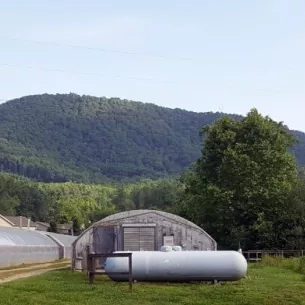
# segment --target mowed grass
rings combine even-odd
[[[55,271],[35,277],[0,285],[0,304],[7,305],[61,305],[65,304],[86,305],[101,305],[105,304],[114,305],[133,305],[137,304],[146,305],[202,304],[211,305],[248,305],[252,304],[269,305],[290,305],[305,304],[305,280],[304,275],[293,270],[259,264],[250,266],[247,278],[240,281],[218,285],[198,284],[134,283],[133,292],[129,294],[128,283],[115,283],[104,277],[97,277],[97,281],[93,286],[89,286],[88,279],[85,274],[65,270]]]

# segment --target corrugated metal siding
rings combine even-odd
[[[116,214],[107,217],[97,222],[91,227],[80,235],[74,245],[74,255],[83,257],[83,263],[86,264],[86,259],[85,248],[88,244],[93,249],[93,242],[92,233],[94,227],[101,227],[114,226],[116,238],[114,243],[115,251],[130,250],[138,251],[142,248],[150,250],[159,250],[163,243],[163,235],[173,235],[175,245],[183,246],[183,250],[194,250],[198,248],[200,250],[217,250],[217,242],[203,230],[191,222],[176,215],[164,212],[152,210],[137,210],[135,211],[129,211]],[[146,232],[140,233],[139,227],[154,227],[154,238]],[[130,231],[131,227],[135,227],[134,232]],[[126,231],[126,238],[124,235],[124,227]],[[136,234],[133,238],[131,234]]]
[[[151,227],[140,227],[140,248],[146,251],[154,251],[155,249],[155,228]]]
[[[154,251],[155,249],[155,228],[153,227],[126,227],[122,230],[124,230],[124,251],[138,251],[142,250],[149,251]]]
[[[124,251],[139,251],[140,249],[139,241],[140,237],[140,232],[139,227],[127,227],[123,229],[124,231]]]

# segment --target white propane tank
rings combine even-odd
[[[182,251],[182,247],[180,246],[173,246],[172,249],[174,251]]]
[[[243,255],[235,251],[174,251],[170,252],[154,251],[144,251],[142,252],[132,252],[132,279],[138,281],[164,281],[168,282],[173,281],[211,281],[215,280],[224,281],[236,281],[241,279],[247,275],[247,262]],[[105,266],[105,271],[109,278],[115,281],[128,281],[128,274],[114,274],[111,272],[128,272],[128,258],[122,257],[108,257]],[[115,253],[123,252],[121,251]]]
[[[160,251],[165,252],[171,252],[173,250],[172,246],[161,246]]]

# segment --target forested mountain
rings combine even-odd
[[[152,104],[129,101],[116,98],[99,98],[88,96],[81,96],[74,94],[61,94],[53,95],[46,94],[25,97],[7,102],[0,105],[0,170],[24,176],[44,182],[61,181],[106,182],[124,180],[137,180],[143,178],[160,178],[169,177],[179,174],[200,156],[200,142],[199,132],[204,125],[212,123],[220,117],[222,113],[198,113],[161,107]],[[293,150],[300,165],[305,165],[305,134],[300,132],[294,132],[300,141]],[[241,118],[236,115],[230,115],[237,119]]]

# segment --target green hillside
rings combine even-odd
[[[70,180],[88,182],[106,182],[124,180],[134,181],[143,178],[161,178],[174,176],[188,168],[190,164],[200,156],[200,142],[199,131],[204,125],[212,123],[220,117],[221,113],[198,113],[161,107],[155,105],[112,98],[111,99],[71,94],[61,94],[53,95],[45,94],[20,98],[0,105],[0,170],[24,176],[45,182]],[[295,132],[300,140],[294,150],[299,164],[305,165],[305,133]],[[233,115],[237,120],[240,116]]]

